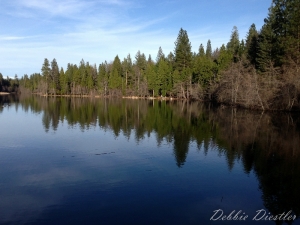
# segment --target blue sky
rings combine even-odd
[[[186,30],[192,45],[192,50],[197,52],[201,43],[205,46],[209,38],[214,49],[228,42],[233,26],[237,26],[241,40],[244,38],[251,24],[255,23],[258,30],[260,29],[271,5],[271,0],[212,0],[208,1],[200,0],[155,0],[149,1],[141,0],[5,0],[0,0],[0,71],[4,77],[8,76],[12,77],[16,74],[20,77],[25,74],[29,75],[36,72],[40,72],[45,57],[51,61],[55,57],[60,67],[66,69],[67,63],[79,63],[82,58],[92,64],[99,64],[105,61],[111,62],[118,53],[121,60],[129,54],[133,60],[138,49],[148,57],[149,53],[155,59],[160,45],[165,55],[174,50],[176,38],[181,27]]]

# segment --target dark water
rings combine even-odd
[[[199,103],[105,99],[56,98],[0,96],[0,224],[179,224],[300,224],[300,149],[300,116],[291,114],[272,114],[225,108],[220,109]],[[266,221],[272,214],[278,221]],[[289,220],[285,222],[283,212]],[[221,221],[221,214],[226,217]]]

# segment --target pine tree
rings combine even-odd
[[[85,85],[86,93],[84,94],[90,94],[94,87],[93,71],[93,67],[87,62],[86,67],[86,87]]]
[[[125,89],[127,89],[128,84],[132,83],[132,62],[130,54],[128,54],[126,59],[125,57],[122,63],[123,70],[124,74],[123,76],[125,77]]]
[[[165,59],[165,56],[161,47],[159,47],[159,48],[156,59],[156,63],[158,63],[161,59]]]
[[[153,64],[154,63],[152,59],[151,55],[150,53],[147,60],[147,64]]]
[[[152,92],[152,96],[158,95],[157,83],[156,78],[157,80],[157,75],[155,69],[155,65],[151,63],[148,63],[147,66],[145,73],[146,74],[146,78],[148,83],[148,87]]]
[[[165,96],[171,91],[172,85],[171,73],[171,69],[166,61],[167,60],[162,59],[158,62],[157,66],[157,70],[156,89],[160,91],[161,93],[161,95]]]
[[[98,74],[98,79],[97,77],[98,83],[98,89],[100,93],[101,94],[106,95],[108,90],[107,91],[108,87],[108,76],[107,67],[106,63],[102,63],[99,65]]]
[[[59,79],[61,87],[61,94],[63,95],[68,94],[68,83],[66,75],[63,68],[61,67],[59,75]]]
[[[206,56],[207,58],[211,58],[212,56],[212,51],[211,42],[212,41],[208,40],[206,48]]]
[[[51,92],[54,94],[59,94],[60,92],[59,75],[59,69],[56,59],[54,58],[51,63],[51,73],[50,71],[51,77],[51,84],[50,82]]]
[[[282,63],[288,64],[289,66],[296,67],[299,73],[300,47],[300,0],[292,0],[288,1],[280,0],[273,0],[274,6],[275,22],[273,26],[276,30],[282,30],[275,33],[279,39],[279,43],[281,43],[281,53],[283,53]]]
[[[269,10],[269,16],[263,21],[265,22],[262,28],[258,37],[257,55],[256,59],[257,63],[257,67],[260,72],[266,72],[273,69],[275,65],[276,58],[275,41],[276,43],[275,35],[272,28],[272,24],[274,23],[274,15],[272,12],[272,6]]]
[[[189,87],[191,87],[192,79],[192,57],[193,55],[191,51],[191,44],[188,37],[187,32],[181,28],[178,35],[177,39],[175,43],[175,51],[174,49],[175,57],[175,61],[174,65],[176,70],[179,72],[181,79],[181,95],[185,98],[189,98]]]
[[[120,76],[122,75],[122,65],[120,60],[118,56],[118,54],[114,59],[112,66],[112,70],[116,69],[119,77]]]
[[[175,58],[175,67],[180,73],[182,72],[191,66],[192,60],[191,44],[188,37],[187,31],[181,28],[178,35],[177,39],[175,43],[175,48],[174,52]]]
[[[140,84],[144,74],[144,72],[146,68],[147,63],[146,62],[146,58],[144,54],[139,51],[138,51],[135,57],[135,64],[137,68],[137,72],[136,77],[137,77],[136,79],[137,83],[136,88],[137,86],[137,90],[138,96],[140,93]]]
[[[95,63],[92,68],[91,66],[92,73],[93,83],[93,87],[96,91],[97,87],[97,81],[98,75],[97,66]]]
[[[117,69],[118,68],[115,68],[111,71],[108,82],[109,84],[109,88],[114,89],[121,89],[121,85],[122,81],[120,75],[119,77],[119,73]]]
[[[109,87],[113,89],[121,89],[122,87],[122,65],[120,60],[118,56],[119,55],[117,55],[114,60],[112,66],[110,73],[109,80]]]
[[[233,55],[231,54],[233,53],[226,49],[227,48],[223,45],[222,45],[219,51],[219,55],[217,59],[215,61],[217,65],[218,74],[220,74],[220,72],[228,68],[228,67],[232,61]]]
[[[240,44],[239,39],[239,35],[238,30],[236,26],[234,26],[231,34],[230,40],[227,44],[227,50],[229,50],[232,54],[234,56],[234,60],[235,62],[238,61],[239,51]]]
[[[193,71],[193,78],[194,82],[201,84],[202,86],[206,86],[213,77],[214,73],[213,72],[213,65],[214,65],[213,61],[205,56],[199,57],[201,56],[197,56],[195,60]]]
[[[205,56],[205,52],[204,48],[202,44],[200,44],[198,52],[198,56],[202,57]]]
[[[246,50],[247,58],[251,63],[252,64],[256,67],[257,67],[257,63],[256,60],[257,56],[258,40],[258,32],[257,32],[255,24],[252,24],[250,27],[246,37],[246,42],[245,46]]]
[[[166,59],[169,65],[172,69],[172,72],[174,70],[174,66],[175,58],[173,53],[171,52],[170,52],[167,57]]]
[[[41,68],[42,75],[45,81],[45,88],[42,89],[44,90],[40,90],[46,94],[48,94],[49,87],[50,81],[51,83],[50,76],[51,71],[49,61],[46,57],[44,60],[44,62],[42,66],[42,70]]]

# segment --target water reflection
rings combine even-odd
[[[206,154],[213,149],[226,158],[229,171],[233,170],[236,162],[242,163],[245,174],[255,173],[262,193],[261,197],[265,207],[273,216],[291,210],[294,215],[300,216],[300,196],[299,192],[300,186],[300,153],[299,149],[300,133],[300,120],[297,114],[274,114],[248,111],[229,108],[217,108],[197,102],[192,103],[177,101],[159,101],[108,99],[71,98],[61,98],[25,97],[1,97],[1,103],[19,102],[19,106],[25,111],[32,111],[36,113],[42,113],[42,121],[45,132],[58,131],[60,123],[67,123],[69,127],[79,126],[82,132],[99,127],[104,130],[111,130],[116,137],[122,135],[129,139],[133,134],[137,144],[151,134],[155,133],[157,146],[164,142],[173,145],[173,152],[177,168],[184,168],[188,154],[191,142],[196,143],[199,150],[203,149]],[[283,224],[283,221],[277,221],[276,224]],[[294,221],[286,221],[289,225]]]

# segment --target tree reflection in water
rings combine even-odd
[[[199,149],[203,147],[206,152],[213,146],[226,157],[229,170],[234,167],[234,163],[239,159],[242,163],[246,174],[254,171],[260,184],[259,188],[262,192],[262,199],[266,208],[273,216],[291,210],[298,218],[300,214],[300,162],[300,152],[299,148],[300,138],[300,120],[298,115],[283,113],[270,113],[254,112],[246,110],[240,110],[233,108],[217,108],[197,102],[191,103],[180,101],[172,101],[135,100],[113,99],[67,98],[21,97],[20,98],[6,97],[1,97],[1,103],[19,101],[24,110],[32,110],[38,113],[44,113],[42,122],[46,132],[50,130],[57,130],[59,123],[65,122],[70,126],[80,125],[82,132],[91,127],[99,126],[103,129],[111,129],[116,137],[122,134],[128,138],[134,130],[136,142],[155,132],[158,146],[164,140],[172,144],[177,167],[183,167],[185,163],[191,141],[196,142]],[[281,220],[275,224],[282,224]],[[292,221],[286,222],[292,225]]]

